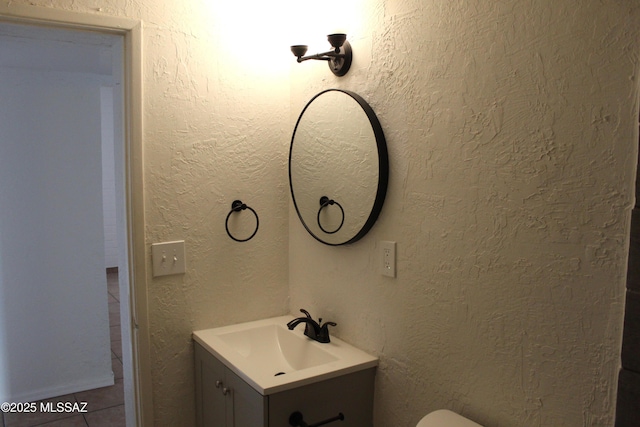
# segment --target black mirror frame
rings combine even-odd
[[[291,195],[296,212],[302,224],[310,235],[320,242],[327,245],[336,246],[353,243],[359,240],[366,235],[375,223],[382,209],[386,195],[388,185],[389,171],[389,163],[387,146],[385,137],[380,123],[374,111],[362,97],[355,93],[347,90],[339,89],[327,89],[315,95],[306,105],[302,111],[297,121],[292,135],[289,153],[289,182]],[[305,222],[298,207],[293,189],[291,166],[293,145],[298,126],[305,112],[314,100],[323,94],[332,91],[341,92],[351,97],[358,103],[365,113],[373,130],[376,142],[378,155],[378,180],[375,200],[368,218],[360,230],[352,237],[346,241],[339,243],[331,243],[323,240],[312,232]]]

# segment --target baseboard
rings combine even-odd
[[[13,396],[8,396],[3,398],[3,401],[12,402],[34,402],[46,399],[63,396],[84,391],[105,387],[112,386],[115,384],[113,372],[111,374],[100,378],[96,378],[71,384],[66,384],[54,387],[35,390]]]

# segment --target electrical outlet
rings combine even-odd
[[[396,277],[396,242],[388,241],[380,241],[381,253],[381,274],[385,276],[392,277]]]
[[[152,259],[153,275],[154,277],[177,274],[184,274],[186,270],[185,242],[182,239],[181,241],[165,242],[152,244]]]

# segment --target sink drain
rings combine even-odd
[[[279,372],[277,373],[273,376],[278,376],[283,375],[286,373],[284,372]]]

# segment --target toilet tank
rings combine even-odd
[[[482,427],[482,426],[449,410],[443,409],[432,412],[420,420],[416,427]]]

